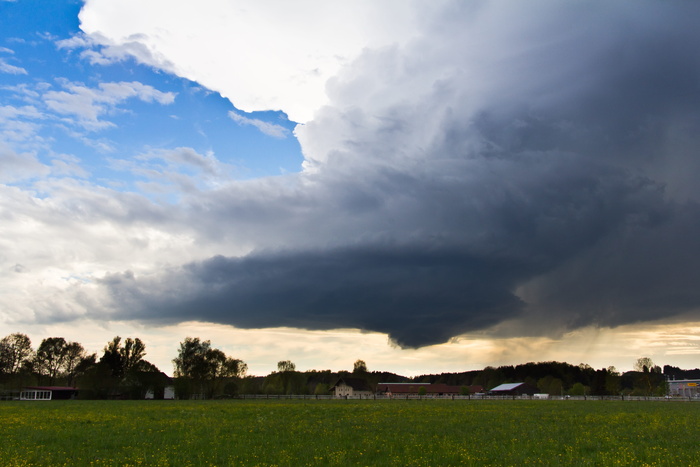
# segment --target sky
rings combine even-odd
[[[146,343],[148,360],[170,375],[179,344],[187,335],[211,340],[213,346],[248,363],[250,374],[266,375],[282,360],[292,360],[299,370],[348,370],[360,358],[372,369],[410,375],[471,370],[491,366],[553,360],[630,370],[638,357],[649,356],[657,364],[697,368],[700,351],[700,135],[700,3],[683,1],[558,2],[554,1],[282,0],[0,0],[0,334],[27,333],[36,347],[44,337],[62,336],[98,353],[113,336],[139,337]]]

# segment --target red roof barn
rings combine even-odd
[[[420,392],[420,388],[425,388],[425,395],[458,395],[462,394],[462,386],[454,386],[441,383],[436,383],[432,384],[426,383],[378,383],[377,390],[377,394],[394,395],[418,395]],[[481,392],[484,389],[480,386],[468,386],[469,393]]]

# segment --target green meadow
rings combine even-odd
[[[3,466],[60,465],[74,466],[87,465],[117,466],[138,465],[183,466],[273,465],[282,466],[317,465],[368,465],[412,466],[537,464],[542,465],[690,465],[700,461],[700,404],[688,402],[605,401],[435,400],[295,400],[285,401],[224,400],[218,401],[65,401],[0,403],[0,462]]]

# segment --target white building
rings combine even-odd
[[[372,396],[373,392],[366,380],[359,378],[341,377],[330,389],[336,397],[364,397]]]
[[[689,379],[685,380],[668,380],[669,394],[670,396],[683,397],[700,397],[700,379]]]
[[[78,392],[78,388],[73,387],[51,386],[30,386],[23,389],[20,394],[20,400],[29,400],[33,401],[42,400],[63,400],[76,399]]]

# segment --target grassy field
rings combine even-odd
[[[410,466],[538,464],[543,465],[690,465],[699,461],[700,403],[674,402],[553,401],[408,401],[386,400],[276,401],[228,400],[224,401],[69,401],[0,403],[0,464],[4,466],[39,465],[167,465],[171,466],[228,465],[383,465]]]

